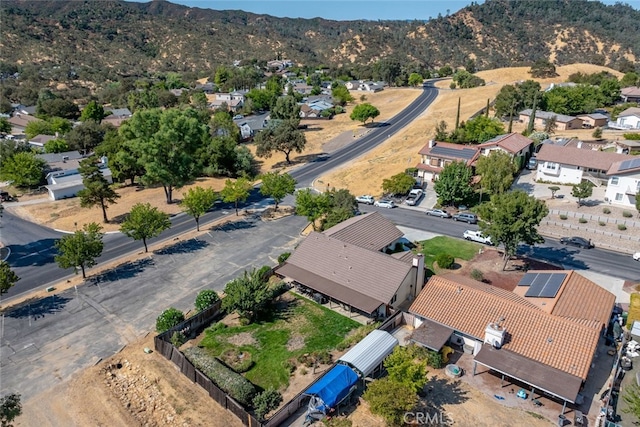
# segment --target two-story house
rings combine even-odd
[[[422,160],[415,166],[418,170],[418,175],[423,181],[430,180],[435,180],[444,167],[448,164],[457,161],[462,161],[470,167],[480,155],[480,151],[477,146],[466,145],[430,140],[419,152]]]
[[[216,93],[211,96],[212,98],[207,106],[211,109],[218,109],[224,106],[231,111],[236,112],[240,110],[244,106],[245,100],[245,93],[240,91],[236,91],[228,93]]]
[[[510,133],[497,136],[490,140],[478,145],[477,147],[480,151],[482,155],[489,155],[492,151],[499,150],[503,151],[510,155],[515,161],[517,165],[524,166],[526,160],[531,152],[534,141],[518,133]]]
[[[634,156],[630,156],[631,158],[616,162],[612,164],[607,174],[609,177],[605,194],[605,200],[613,204],[631,207],[635,207],[636,196],[640,191],[640,157]]]

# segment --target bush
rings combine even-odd
[[[484,277],[483,272],[477,269],[473,269],[470,274],[471,278],[472,278],[475,280],[482,282],[484,281]]]
[[[286,292],[290,289],[290,286],[286,283],[280,280],[272,285],[271,284],[270,290],[272,294],[272,298],[275,298],[281,295]]]
[[[158,333],[162,333],[168,330],[177,325],[185,320],[184,312],[172,307],[165,310],[157,317],[156,322],[156,329]]]
[[[352,427],[352,421],[349,419],[345,417],[341,416],[337,417],[325,418],[322,421],[325,426],[328,427]]]
[[[187,340],[185,336],[182,332],[178,331],[175,331],[172,335],[170,339],[172,345],[178,348],[184,344]]]
[[[363,395],[363,399],[369,403],[371,412],[384,418],[388,425],[402,425],[404,415],[413,409],[419,400],[413,388],[407,385],[392,380],[388,377],[385,378],[371,382]]]
[[[256,395],[253,400],[253,405],[256,415],[259,420],[264,420],[264,417],[271,411],[275,409],[279,406],[282,401],[282,396],[276,389],[270,388]]]
[[[242,373],[246,372],[252,368],[254,364],[251,353],[246,351],[240,351],[236,349],[229,349],[223,353],[220,357],[225,364],[230,368],[238,373]]]
[[[611,212],[611,210],[609,208],[605,207],[602,210],[602,212],[605,214],[610,214]]]
[[[197,296],[195,300],[195,307],[198,312],[202,311],[212,305],[220,299],[216,291],[209,289],[205,289],[200,291]]]
[[[587,219],[586,219],[582,217],[580,218],[579,218],[578,222],[583,224],[588,222]]]
[[[277,259],[279,264],[281,264],[285,262],[290,256],[292,254],[289,252],[285,252],[281,254],[280,254]]]
[[[443,357],[441,353],[433,351],[429,351],[427,359],[427,365],[434,368],[439,369],[443,366]]]
[[[634,215],[630,212],[625,210],[625,211],[622,212],[622,216],[626,218],[630,218]]]
[[[225,366],[219,361],[213,357],[204,349],[197,347],[187,348],[184,353],[188,360],[190,361],[209,378],[221,389],[233,398],[244,405],[249,406],[257,391],[254,385],[241,375],[233,371]]]
[[[452,255],[446,253],[442,253],[437,255],[436,260],[437,265],[441,268],[447,269],[451,269],[454,263],[455,259]]]
[[[563,214],[560,214],[559,217],[561,220],[565,220],[567,219],[567,215]]]
[[[605,226],[607,224],[603,221],[599,221],[599,225],[601,226]]]
[[[290,359],[283,362],[282,363],[284,368],[291,374],[293,374],[295,371],[297,367],[297,365],[295,359]]]
[[[257,274],[261,277],[263,281],[267,282],[272,273],[272,267],[267,265],[264,265],[258,270]]]
[[[617,226],[618,230],[623,231],[627,229],[626,225],[622,224],[618,224]]]

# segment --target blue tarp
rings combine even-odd
[[[358,380],[358,375],[349,367],[345,365],[337,365],[324,375],[321,379],[306,390],[305,394],[318,396],[323,402],[326,407],[331,408],[335,407],[349,392],[351,388]]]

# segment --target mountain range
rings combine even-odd
[[[539,59],[547,59],[559,65],[576,62],[588,62],[620,69],[636,66],[640,57],[640,12],[625,4],[605,5],[597,1],[577,0],[488,0],[482,4],[473,3],[452,15],[435,17],[427,21],[341,21],[280,18],[243,12],[192,8],[163,1],[139,3],[116,0],[94,1],[41,1],[3,0],[0,4],[0,49],[4,64],[35,64],[42,67],[66,67],[88,70],[105,78],[166,71],[201,72],[238,60],[261,61],[284,58],[309,66],[350,67],[367,66],[385,58],[433,69],[444,65],[461,66],[473,59],[478,69],[528,65]],[[428,2],[416,3],[416,7],[428,7]]]

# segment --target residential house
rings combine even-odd
[[[295,251],[284,264],[276,268],[275,272],[297,287],[323,296],[333,303],[341,304],[350,310],[372,318],[384,317],[418,295],[424,282],[424,260],[422,254],[414,255],[408,251],[390,255],[384,252],[399,242],[403,234],[396,226],[376,211],[349,219],[322,233],[314,232],[298,245]]]
[[[333,108],[333,103],[327,101],[323,99],[317,99],[312,101],[308,101],[300,106],[300,117],[305,119],[314,118],[323,118],[323,113],[325,110],[329,110]],[[326,118],[330,118],[330,116],[326,116]]]
[[[640,102],[640,87],[634,86],[630,86],[632,87],[626,87],[621,89],[621,95],[622,101],[626,103],[629,102]]]
[[[292,66],[293,65],[292,61],[288,60],[275,60],[271,61],[267,61],[267,69],[274,69],[279,71]]]
[[[552,83],[545,89],[545,93],[546,92],[550,91],[556,88],[563,87],[576,87],[577,85],[576,83],[572,82],[563,82],[559,83]]]
[[[266,128],[268,121],[269,114],[267,113],[257,115],[253,115],[239,119],[233,120],[240,129],[241,139],[246,140],[251,139],[255,134],[261,131]]]
[[[599,113],[593,113],[587,114],[578,115],[577,118],[583,121],[582,126],[586,128],[591,128],[602,127],[606,126],[608,122],[608,118],[606,115]]]
[[[612,165],[608,172],[609,178],[605,194],[605,200],[613,204],[629,207],[635,207],[636,196],[640,191],[640,157],[636,156],[629,156],[630,158],[616,162]],[[638,143],[640,141],[628,141]]]
[[[117,128],[119,128],[123,122],[132,116],[132,112],[127,108],[114,108],[104,107],[105,113],[109,111],[109,115],[104,118],[101,123],[105,124],[107,123],[112,125]]]
[[[497,136],[490,140],[478,145],[477,147],[484,156],[489,155],[492,151],[499,150],[505,152],[511,156],[521,168],[524,167],[526,160],[531,152],[534,141],[518,133],[510,133]]]
[[[196,91],[200,90],[204,92],[206,94],[213,94],[215,91],[215,84],[207,81],[208,82],[202,83],[197,83],[194,88]]]
[[[291,84],[292,90],[299,93],[303,95],[310,95],[313,90],[313,86],[309,85],[305,82],[296,82]]]
[[[349,81],[345,82],[345,87],[349,90],[357,90],[360,86],[361,82],[359,81]]]
[[[207,97],[209,102],[208,107],[211,109],[217,109],[221,108],[226,105],[227,109],[233,112],[238,112],[244,106],[245,98],[245,93],[240,91],[236,91],[229,93],[216,93]]]
[[[471,167],[481,153],[477,145],[466,145],[441,142],[430,140],[419,152],[422,160],[415,166],[418,170],[418,177],[425,181],[428,180],[435,180],[444,167],[448,164],[456,161],[460,161],[464,162]]]
[[[24,133],[27,126],[29,122],[41,120],[33,116],[19,113],[16,114],[9,118],[8,121],[12,127],[11,133],[15,135]]]
[[[629,129],[640,129],[640,107],[630,107],[620,113],[617,118],[615,122],[609,122],[608,125],[610,128],[626,130]]]
[[[349,90],[354,90],[372,92],[378,92],[384,90],[384,84],[379,82],[365,81],[362,80],[358,81],[349,81],[345,83],[345,87]]]
[[[26,106],[22,104],[11,104],[13,115],[19,114],[35,116],[37,108],[35,105],[30,106]]]
[[[52,140],[56,139],[59,137],[52,135],[44,135],[40,134],[28,140],[28,144],[33,147],[40,150],[44,151],[44,145],[48,142]]]
[[[84,188],[82,177],[79,172],[79,164],[85,157],[77,151],[68,151],[70,152],[42,154],[37,155],[46,162],[48,172],[46,176],[47,182],[46,189],[47,189],[51,200],[58,200],[73,197]],[[103,157],[100,162],[100,168],[103,175],[111,184],[113,175],[107,165],[107,158]]]
[[[571,116],[559,114],[552,112],[537,110],[535,114],[534,126],[540,128],[544,128],[548,120],[555,117],[556,123],[556,129],[558,130],[581,129],[583,122],[579,118]],[[532,109],[525,109],[519,113],[519,120],[526,125],[528,125],[532,112]]]
[[[578,141],[578,145],[574,147],[551,144],[541,144],[537,157],[537,172],[536,179],[555,183],[571,185],[579,184],[582,180],[586,179],[599,186],[609,179],[608,173],[612,165],[617,162],[635,158],[636,157],[624,154],[594,150],[587,150],[582,148],[582,142]]]
[[[411,340],[437,352],[446,344],[473,356],[473,371],[466,374],[476,375],[479,364],[496,374],[508,377],[530,386],[533,393],[541,393],[561,401],[573,403],[579,401],[579,392],[587,379],[600,339],[610,322],[615,301],[614,295],[574,271],[528,271],[512,291],[476,281],[459,275],[432,276],[408,310],[415,316]]]

